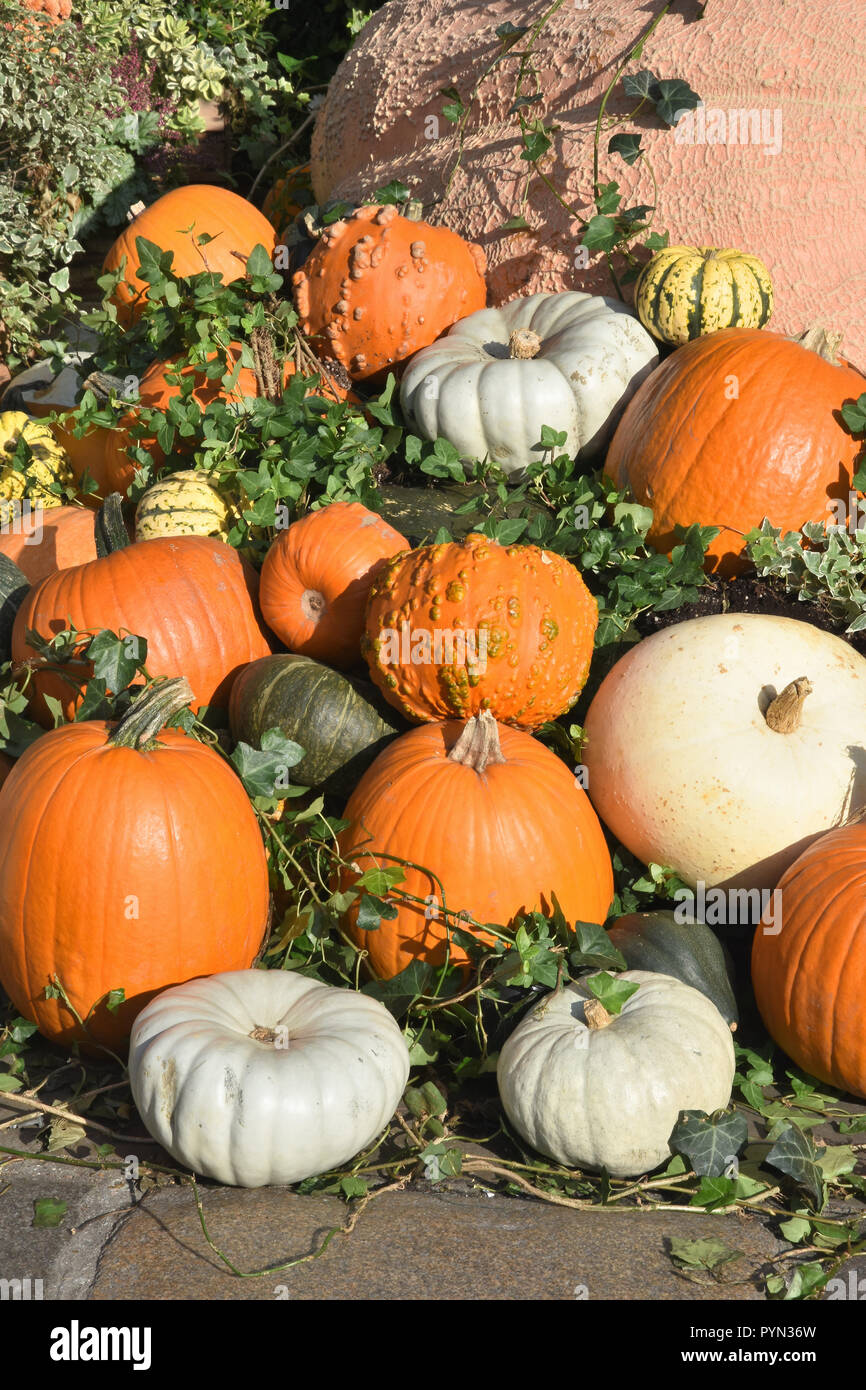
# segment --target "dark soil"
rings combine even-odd
[[[635,621],[635,628],[644,637],[690,619],[728,612],[785,617],[810,623],[820,629],[839,635],[860,653],[866,655],[866,635],[862,632],[846,635],[844,630],[847,623],[838,620],[819,604],[813,602],[803,603],[786,593],[783,582],[747,575],[728,581],[712,578],[695,602],[669,611],[644,613]]]

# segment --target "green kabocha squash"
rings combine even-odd
[[[609,930],[610,939],[625,958],[628,969],[666,974],[681,981],[702,993],[713,1002],[734,1032],[738,1022],[737,1003],[732,989],[730,956],[711,928],[697,921],[677,922],[672,909],[622,915]]]
[[[688,246],[663,247],[642,270],[635,287],[635,308],[644,327],[658,339],[674,346],[732,327],[761,328],[767,323],[773,311],[773,288],[768,270],[759,258],[735,249]]]
[[[5,555],[0,552],[0,661],[4,662],[10,659],[12,629],[17,612],[30,588],[30,582],[16,564]]]
[[[305,756],[292,771],[292,778],[300,785],[348,798],[363,773],[391,739],[408,727],[396,711],[389,707],[371,684],[342,674],[300,654],[275,654],[250,663],[235,680],[230,701],[230,724],[235,739],[259,748],[262,735],[270,728],[277,728],[305,749]]]

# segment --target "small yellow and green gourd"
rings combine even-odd
[[[74,487],[74,480],[66,454],[57,442],[48,426],[20,411],[0,411],[0,525],[14,526],[19,504],[24,501],[44,509],[59,507],[65,502],[64,489]],[[23,460],[16,458],[22,437],[30,455]]]
[[[645,266],[635,285],[635,308],[644,327],[658,339],[675,346],[731,327],[760,328],[768,322],[773,310],[773,288],[768,269],[759,258],[736,249],[677,245],[660,249]]]
[[[226,540],[234,520],[230,506],[202,472],[194,469],[175,472],[159,480],[143,494],[138,504],[135,521],[135,540],[140,541],[180,535],[214,536]]]

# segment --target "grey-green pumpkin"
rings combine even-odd
[[[0,661],[9,660],[11,653],[11,633],[17,612],[30,588],[30,582],[16,564],[5,555],[0,552]]]
[[[277,654],[249,663],[235,680],[230,701],[230,724],[235,739],[259,748],[262,734],[275,727],[306,750],[304,757],[291,772],[296,784],[347,798],[365,771],[389,741],[409,727],[369,683],[343,674],[300,654]]]
[[[738,1022],[738,1010],[731,980],[730,956],[710,927],[694,920],[678,922],[671,909],[621,916],[609,929],[610,939],[626,959],[628,969],[667,974],[700,991],[714,1003],[734,1032]]]

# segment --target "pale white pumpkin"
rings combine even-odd
[[[615,1017],[607,1014],[582,981],[574,982],[543,999],[519,1024],[501,1049],[497,1070],[500,1097],[510,1123],[531,1147],[566,1167],[594,1171],[604,1168],[614,1177],[632,1177],[648,1172],[670,1157],[669,1139],[681,1110],[712,1112],[729,1105],[736,1059],[730,1030],[715,1005],[703,994],[668,975],[628,970],[617,977],[640,986]]]
[[[769,890],[808,844],[866,802],[866,660],[840,638],[797,620],[761,615],[721,614],[673,625],[635,645],[609,672],[590,706],[585,723],[587,741],[584,756],[589,794],[603,822],[638,859],[672,866],[687,883]],[[789,692],[779,706],[772,699],[802,677],[812,689]]]
[[[564,452],[583,460],[596,456],[606,446],[624,408],[638,386],[658,362],[657,346],[633,314],[620,301],[576,291],[516,298],[500,308],[480,310],[455,324],[444,337],[414,355],[401,381],[401,405],[411,428],[427,439],[447,439],[466,461],[488,457],[507,474],[518,478],[528,465],[544,457],[539,446],[543,424],[567,435]]]
[[[198,1174],[243,1187],[293,1183],[344,1164],[373,1140],[390,1120],[401,1098],[409,1072],[408,1048],[391,1014],[376,1000],[351,990],[333,988],[287,971],[250,969],[197,979],[160,993],[137,1017],[131,1035],[129,1065],[132,1094],[147,1130],[177,1160]]]

